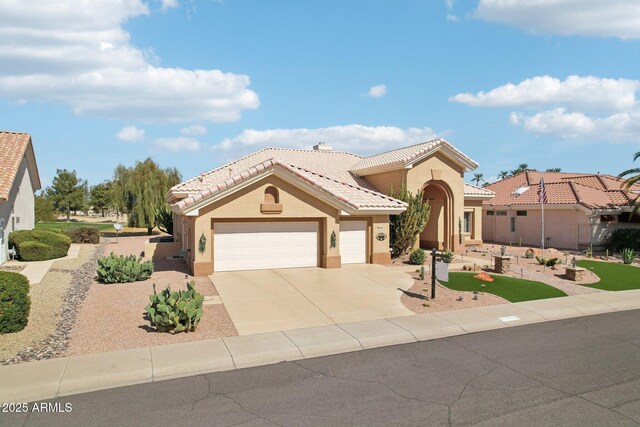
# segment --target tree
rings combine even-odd
[[[561,172],[561,168],[549,168],[544,171],[546,172]]]
[[[518,170],[520,170],[522,172],[528,171],[530,170],[527,163],[523,163],[518,166]]]
[[[104,211],[112,206],[112,185],[111,181],[106,181],[91,187],[90,193],[90,198],[89,202],[93,209],[100,212],[102,217],[106,216]]]
[[[398,257],[402,255],[414,245],[416,238],[426,225],[430,214],[430,207],[428,201],[423,199],[423,192],[421,191],[414,195],[408,191],[405,184],[403,183],[399,193],[396,195],[392,189],[391,197],[404,201],[408,204],[407,208],[403,213],[390,216],[390,245],[393,257]]]
[[[61,212],[66,213],[67,222],[69,220],[71,211],[76,211],[82,209],[84,205],[87,186],[86,181],[78,179],[75,171],[69,171],[65,169],[58,169],[56,176],[53,180],[52,186],[48,188],[45,193],[47,197],[51,199],[55,208]]]
[[[478,186],[480,185],[480,181],[484,181],[483,178],[483,174],[481,173],[474,173],[474,178],[471,180],[476,182],[476,186]]]
[[[499,180],[503,180],[507,178],[509,176],[510,172],[508,171],[500,171],[500,173],[498,175]]]
[[[55,207],[51,199],[43,195],[35,196],[35,222],[50,222],[56,220]]]
[[[127,168],[122,165],[117,166],[114,173],[113,188],[113,199],[114,205],[119,212],[125,212],[129,213],[128,226],[133,227],[147,228],[147,232],[150,236],[154,227],[158,225],[164,214],[170,211],[164,197],[170,188],[181,181],[181,174],[174,168],[161,169],[150,157],[149,158],[142,162],[137,162],[133,168]]]
[[[624,183],[624,189],[628,191],[633,186],[640,182],[640,168],[636,168],[628,169],[618,175],[618,177],[623,178],[628,176]],[[635,215],[640,209],[640,194],[637,194],[633,201],[633,209],[632,214]],[[633,161],[635,162],[640,156],[640,152],[636,152],[634,156]]]

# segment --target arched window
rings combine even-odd
[[[264,203],[267,204],[275,204],[279,203],[279,196],[278,191],[275,187],[271,186],[270,186],[265,189],[264,196]]]

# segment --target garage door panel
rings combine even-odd
[[[366,249],[367,233],[367,223],[364,221],[343,221],[340,225],[340,251],[342,264],[366,263],[367,259]]]
[[[216,271],[225,271],[318,266],[318,224],[314,222],[278,222],[274,223],[214,223],[214,267]]]

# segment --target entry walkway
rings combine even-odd
[[[627,310],[640,309],[640,289],[549,299],[400,317],[260,334],[203,340],[199,341],[86,355],[81,355],[14,365],[0,366],[0,402],[27,402],[134,384],[269,364],[413,342],[547,321]]]
[[[81,244],[71,244],[68,252],[65,257],[50,260],[25,262],[19,261],[11,261],[4,264],[8,266],[21,266],[26,264],[25,268],[20,271],[19,273],[25,276],[29,281],[30,285],[39,284],[52,266],[54,262],[62,260],[77,258],[80,250]]]

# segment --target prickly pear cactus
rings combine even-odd
[[[194,331],[202,317],[203,309],[204,296],[196,292],[194,280],[187,284],[187,290],[171,291],[170,285],[157,294],[155,284],[153,285],[154,293],[149,296],[150,302],[147,306],[146,310],[152,325],[156,327],[158,331],[176,333]]]
[[[99,281],[103,283],[123,283],[139,281],[148,279],[153,274],[153,263],[150,261],[142,261],[142,257],[137,257],[133,255],[127,256],[117,256],[112,251],[109,256],[98,259],[97,274]]]

